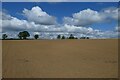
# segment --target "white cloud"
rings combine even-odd
[[[90,25],[90,24],[102,21],[102,18],[100,14],[96,11],[90,9],[86,9],[86,10],[81,11],[77,13],[75,13],[71,16],[74,16],[72,18],[68,17],[65,17],[64,19],[64,23],[66,24],[75,25],[79,26],[80,24],[81,26]]]
[[[36,23],[37,24],[49,25],[53,25],[57,23],[56,20],[56,18],[55,17],[50,15],[43,11],[42,10],[40,7],[36,6],[37,7],[33,7],[31,10],[25,9],[23,11],[24,15],[26,16],[28,20]]]
[[[117,32],[120,32],[120,26],[116,26],[115,29]]]
[[[3,12],[2,17],[2,31],[3,29],[2,33],[4,33],[8,34],[9,38],[11,37],[16,38],[17,38],[18,33],[21,31],[26,30],[30,32],[31,36],[32,39],[34,34],[39,34],[41,38],[47,38],[49,39],[56,38],[58,34],[65,35],[67,37],[71,34],[72,34],[77,37],[79,38],[83,36],[87,36],[91,38],[117,38],[118,36],[118,32],[112,31],[105,31],[103,32],[99,30],[91,28],[92,27],[85,27],[77,25],[78,26],[71,24],[72,25],[68,24],[59,25],[55,24],[51,25],[46,25],[34,23],[37,21],[33,21],[21,20],[17,18]],[[82,16],[80,16],[87,12],[89,14],[90,12],[90,15],[84,14],[85,17],[86,15],[90,17],[91,16],[93,16],[93,19],[89,19],[88,17],[88,21],[94,21],[92,22],[96,21],[95,19],[95,18],[99,19],[97,21],[98,22],[102,19],[100,18],[99,17],[99,13],[90,9],[88,9],[82,12],[73,14],[74,19],[76,19],[80,20],[85,18]],[[37,16],[51,16],[49,15],[45,12],[41,10],[42,9],[38,7],[34,7],[30,10],[24,9],[24,12],[25,14],[30,16],[30,15],[34,14],[34,16],[36,16],[37,19]],[[46,19],[45,22],[46,24]],[[94,17],[93,15],[94,13]]]
[[[103,9],[101,13],[105,18],[111,18],[117,20],[118,20],[118,9],[120,9],[115,7],[111,7],[109,8]]]
[[[68,24],[72,25],[81,26],[91,25],[91,24],[104,22],[114,20],[112,19],[117,20],[118,20],[118,8],[113,7],[115,8],[112,7],[110,8],[108,8],[103,10],[99,12],[94,10],[89,9],[83,10],[77,13],[75,13],[71,16],[73,17],[64,17],[63,22],[64,20],[64,24]]]

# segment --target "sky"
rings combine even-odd
[[[59,34],[64,35],[67,37],[71,34],[72,34],[77,37],[80,37],[87,36],[91,38],[117,38],[120,30],[118,24],[118,3],[116,2],[3,2],[2,5],[2,12],[1,10],[2,16],[2,33],[5,33],[9,35],[9,37],[17,37],[17,34],[21,31],[26,30],[30,32],[32,38],[34,34],[38,34],[43,38],[57,38],[55,37]]]
[[[3,2],[119,2],[119,0],[0,0]]]

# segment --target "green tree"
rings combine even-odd
[[[28,31],[22,31],[24,32],[20,32],[18,35],[19,38],[22,39],[28,39],[26,38],[30,36],[30,35]]]
[[[7,34],[3,34],[2,37],[4,39],[6,39],[8,37]]]
[[[23,33],[21,31],[18,35],[19,39],[23,39],[22,38]]]
[[[71,33],[69,39],[74,39],[74,37]]]
[[[26,38],[30,36],[31,35],[27,32],[29,31],[24,31],[22,32],[23,34],[23,39],[28,39]]]
[[[35,39],[38,39],[39,37],[38,33],[37,35],[36,33],[34,36]]]
[[[57,39],[61,39],[61,35],[59,35],[58,34]]]
[[[63,34],[62,39],[65,39],[65,36]]]
[[[89,39],[89,37],[86,37],[86,39]]]
[[[76,36],[75,39],[78,39]]]

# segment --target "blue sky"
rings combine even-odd
[[[8,14],[21,20],[27,20],[27,17],[24,16],[23,11],[25,9],[30,10],[34,7],[37,6],[41,8],[43,12],[45,12],[50,15],[56,17],[57,20],[56,20],[58,24],[62,25],[64,23],[63,18],[66,17],[73,18],[73,14],[78,13],[81,11],[88,9],[90,9],[94,11],[97,11],[98,13],[102,11],[103,10],[105,10],[111,8],[116,8],[118,7],[118,3],[116,2],[57,2],[59,3],[55,2],[57,3],[51,2],[12,2],[6,3],[8,2],[3,2],[2,5],[3,13],[5,9],[6,14]],[[97,29],[103,31],[114,31],[114,30],[118,23],[117,24],[117,20],[112,19],[111,21],[107,22],[98,23],[94,23],[89,25],[84,26],[86,27],[90,27],[94,29]]]
[[[99,2],[60,2],[62,3],[56,2],[57,3],[51,2],[47,2],[49,3],[43,2],[33,2],[35,3],[31,2],[15,2],[5,3],[5,1],[2,5],[3,9],[7,10],[10,15],[11,13],[11,15],[16,17],[20,19],[24,19],[26,17],[22,16],[22,12],[24,8],[30,9],[35,6],[37,6],[41,7],[43,11],[47,12],[47,13],[56,17],[57,17],[57,21],[60,23],[64,22],[62,20],[62,18],[65,16],[72,16],[73,13],[76,13],[82,10],[89,8],[93,10],[99,11],[105,8],[114,7],[118,7],[118,3],[116,2],[109,2],[105,3]],[[106,30],[106,29],[110,30],[114,29],[114,28],[117,23],[118,22],[114,21],[110,23],[98,24],[94,24],[94,27],[93,28],[101,29],[102,30]],[[91,25],[90,25],[91,27],[93,26]]]

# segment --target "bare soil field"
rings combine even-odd
[[[2,46],[3,70],[3,78],[117,78],[118,76],[118,40],[116,39],[103,39],[97,40],[99,39],[93,40],[89,39],[91,40],[6,40],[2,41]]]

